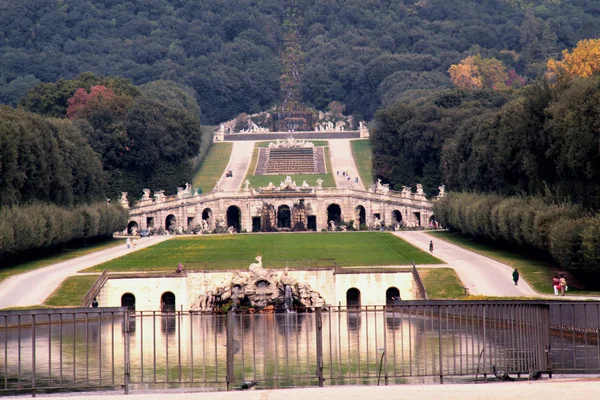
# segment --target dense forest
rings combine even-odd
[[[25,0],[0,2],[0,102],[13,105],[32,87],[39,83],[74,78],[83,72],[92,71],[98,75],[130,78],[136,86],[158,80],[172,80],[196,92],[203,123],[212,124],[232,118],[241,112],[252,113],[264,110],[282,100],[280,92],[281,58],[287,2],[272,0],[202,0],[158,0],[138,2],[122,0]],[[579,40],[596,36],[600,30],[600,4],[593,0],[458,0],[450,2],[442,0],[294,0],[294,7],[301,12],[300,42],[303,53],[302,97],[308,105],[321,109],[334,100],[346,105],[346,110],[360,119],[371,119],[376,110],[397,100],[412,100],[426,96],[433,90],[452,86],[447,69],[469,55],[494,57],[530,81],[544,73],[546,59],[560,55],[561,50],[574,47]]]

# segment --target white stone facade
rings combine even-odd
[[[109,278],[97,296],[99,303],[105,307],[116,307],[121,306],[122,295],[129,293],[135,296],[135,307],[137,311],[157,311],[161,309],[161,299],[164,293],[169,292],[175,295],[175,309],[189,311],[197,300],[198,296],[218,284],[231,281],[233,272],[190,272],[184,275],[141,277],[117,277]],[[331,269],[321,269],[319,270],[289,270],[288,274],[299,282],[307,283],[315,290],[319,292],[327,304],[335,306],[339,305],[346,306],[346,298],[348,290],[354,288],[360,291],[360,304],[363,306],[386,305],[386,291],[391,288],[397,288],[402,300],[413,300],[419,298],[418,291],[411,271],[392,272],[349,272],[337,273]],[[284,270],[277,270],[278,275]]]

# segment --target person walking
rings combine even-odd
[[[433,247],[434,248],[432,240],[430,240],[429,246],[429,250],[432,254],[433,251]]]
[[[517,268],[515,268],[512,274],[514,283],[516,287],[518,284],[519,277],[519,273],[517,269]]]
[[[558,296],[560,288],[560,280],[558,276],[559,275],[555,275],[552,281],[553,281],[553,285],[554,295],[557,296]]]
[[[137,247],[137,240],[135,239],[133,239],[132,243],[134,251]]]
[[[566,291],[567,291],[567,283],[564,274],[562,274],[559,281],[560,283],[560,291],[562,296],[564,296]]]
[[[128,238],[127,237],[126,244],[127,249],[130,249],[131,245],[131,240],[132,239]]]

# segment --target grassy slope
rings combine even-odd
[[[365,187],[369,186],[373,182],[372,171],[372,151],[371,144],[370,140],[366,139],[367,140],[353,140],[350,142],[353,155],[360,177]]]
[[[79,276],[72,276],[66,279],[52,295],[48,298],[44,304],[45,306],[62,307],[75,307],[82,306],[83,300],[84,297],[97,279],[99,275],[83,275]]]
[[[427,294],[430,299],[458,299],[464,297],[464,286],[452,268],[436,268],[434,269],[419,269],[419,274],[421,277]]]
[[[89,245],[85,247],[73,249],[66,249],[57,254],[30,261],[12,265],[0,268],[0,282],[14,275],[20,274],[78,257],[86,255],[90,253],[121,245],[125,242],[121,239],[109,239],[109,240]]]
[[[309,185],[316,186],[316,182],[319,178],[323,180],[323,187],[336,187],[335,180],[332,173],[331,162],[329,152],[328,141],[312,141],[316,146],[325,145],[325,154],[327,174],[302,174],[288,175],[295,181],[297,185],[301,185],[305,179]],[[266,187],[271,181],[274,185],[278,186],[281,181],[284,181],[287,175],[273,175],[255,176],[254,173],[258,159],[258,147],[267,147],[269,142],[258,142],[255,147],[252,160],[248,169],[248,173],[244,180],[250,180],[250,187]]]
[[[234,144],[228,142],[226,143],[213,143],[211,146],[209,151],[200,168],[195,175],[193,179],[192,186],[195,188],[202,188],[203,193],[209,193],[214,187],[223,173],[229,161],[233,145]]]
[[[529,257],[525,254],[512,251],[475,241],[460,235],[448,232],[429,232],[429,234],[443,240],[445,240],[458,246],[490,258],[510,266],[519,270],[521,277],[527,281],[537,292],[545,294],[553,294],[552,283],[552,277],[557,273],[561,272],[559,267],[555,265]],[[573,295],[582,294],[592,294],[597,295],[599,292],[583,290],[569,284],[569,294]]]
[[[190,268],[224,269],[229,268],[247,268],[257,254],[262,254],[264,267],[271,268],[301,266],[309,266],[308,262],[292,261],[297,260],[310,260],[314,263],[317,259],[334,258],[338,265],[347,266],[408,265],[414,260],[417,264],[442,263],[438,259],[414,247],[390,233],[374,232],[359,232],[355,233],[265,234],[231,235],[208,235],[197,237],[185,237],[173,239],[91,268],[87,271],[101,271],[105,268],[114,271],[152,270],[173,270],[179,262],[184,262]]]

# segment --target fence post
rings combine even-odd
[[[316,307],[316,312],[315,316],[316,320],[316,355],[317,367],[316,374],[318,378],[319,382],[319,387],[324,387],[323,362],[323,354],[322,331],[322,311],[321,307]]]
[[[127,395],[129,394],[130,368],[130,328],[129,309],[124,312],[124,394]]]
[[[442,340],[442,327],[441,310],[441,306],[438,305],[438,330],[439,352],[439,370],[440,384],[443,384],[443,368],[442,366],[443,360],[442,347],[443,349]]]
[[[233,327],[233,313],[230,309],[227,313],[226,322],[226,382],[228,391],[232,389],[231,386],[235,379],[234,376],[234,350]]]

